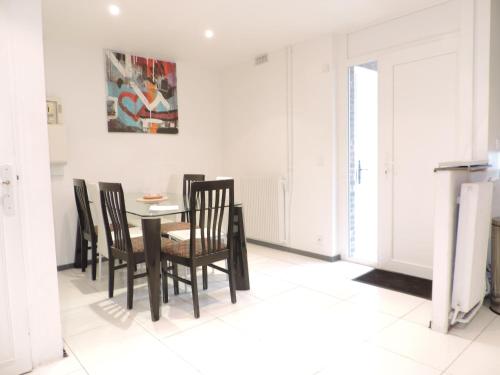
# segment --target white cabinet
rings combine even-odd
[[[52,124],[48,125],[49,131],[48,130],[49,140],[49,146],[50,164],[67,164],[67,144],[65,128],[63,124]]]

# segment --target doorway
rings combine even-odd
[[[456,160],[455,148],[458,141],[457,125],[459,81],[458,58],[455,38],[445,40],[431,43],[389,54],[379,61],[380,85],[380,124],[381,146],[384,150],[385,162],[384,171],[379,186],[381,199],[379,200],[384,219],[379,228],[379,267],[391,271],[428,279],[432,279],[434,228],[435,189],[434,169],[440,162]]]
[[[378,73],[377,62],[370,62],[365,64],[350,66],[349,71],[349,107],[348,130],[348,228],[349,232],[348,257],[361,263],[373,265],[377,263],[378,201],[377,193],[378,149]]]

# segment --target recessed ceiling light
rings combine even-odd
[[[120,6],[118,6],[114,4],[110,4],[108,8],[110,14],[114,16],[118,16],[119,15],[121,11],[119,7]]]
[[[204,34],[207,39],[210,39],[214,37],[214,33],[213,30],[209,29],[208,29],[206,30],[205,30]]]

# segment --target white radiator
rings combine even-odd
[[[482,303],[485,293],[485,277],[490,229],[493,186],[491,182],[480,182],[478,183],[464,183],[461,187],[456,247],[451,306],[454,313],[451,322],[468,322],[475,315]]]
[[[237,194],[242,202],[244,210],[245,228],[246,235],[248,238],[277,244],[284,243],[286,238],[285,229],[285,190],[283,180],[280,176],[272,176],[270,177],[244,177],[240,178],[237,190]]]

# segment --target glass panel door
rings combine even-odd
[[[377,263],[377,235],[378,227],[377,216],[378,196],[377,191],[378,155],[378,73],[376,61],[365,64],[349,67],[349,154],[348,158],[349,182],[348,196],[349,208],[348,212],[349,238],[349,258],[353,258],[363,263],[372,264]]]

